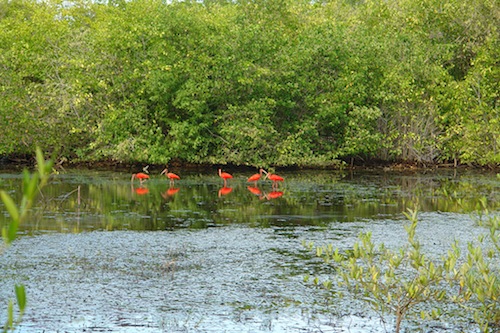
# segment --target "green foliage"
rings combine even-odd
[[[19,205],[16,204],[9,194],[0,189],[0,197],[6,208],[11,218],[11,222],[6,227],[2,228],[2,237],[6,246],[10,245],[16,238],[19,226],[27,217],[37,193],[48,181],[52,168],[52,162],[45,160],[41,150],[37,148],[36,153],[37,167],[37,171],[32,174],[25,170],[23,176],[23,196]],[[16,285],[15,288],[16,299],[19,312],[16,318],[14,311],[14,306],[12,300],[9,301],[7,312],[7,320],[3,328],[3,332],[13,331],[22,319],[26,306],[26,293],[23,285]]]
[[[499,163],[498,121],[499,41],[498,5],[492,0],[460,0],[335,1],[320,3],[293,0],[228,2],[166,2],[158,0],[113,1],[108,3],[77,1],[70,6],[61,5],[60,1],[0,0],[0,85],[0,122],[5,125],[0,142],[0,154],[30,154],[36,144],[57,148],[59,155],[82,160],[108,159],[162,163],[177,159],[198,163],[228,163],[252,165],[322,165],[335,163],[338,158],[373,158],[431,163],[450,160],[485,165]]]
[[[446,267],[453,268],[455,264],[456,252],[450,253],[441,263],[437,263],[427,257],[421,249],[421,245],[415,237],[417,225],[417,211],[409,211],[407,216],[411,224],[405,227],[408,237],[407,245],[399,250],[393,250],[386,248],[383,244],[377,247],[371,237],[371,233],[361,234],[358,242],[354,244],[352,251],[342,254],[331,246],[316,247],[316,256],[323,258],[325,262],[334,265],[338,273],[333,280],[324,282],[323,286],[330,287],[334,284],[345,288],[359,297],[382,315],[387,313],[395,315],[395,333],[400,331],[402,322],[407,315],[421,308],[420,315],[424,317],[431,317],[439,315],[443,311],[439,308],[432,309],[436,301],[442,301],[447,294],[441,285],[445,283]]]
[[[3,16],[0,22],[2,33],[0,40],[0,63],[2,67],[0,78],[2,89],[0,93],[1,98],[0,119],[5,130],[0,140],[0,154],[12,153],[23,154],[32,153],[37,144],[47,147],[61,147],[59,153],[70,156],[74,147],[86,143],[84,134],[87,129],[82,127],[91,119],[86,112],[92,102],[92,95],[83,87],[82,54],[87,49],[83,46],[82,35],[68,20],[56,18],[67,14],[56,2],[37,3],[30,1],[16,0],[14,1],[2,1]]]
[[[465,262],[461,266],[458,272],[454,272],[459,282],[461,292],[452,299],[465,308],[468,312],[473,313],[474,320],[478,323],[483,332],[496,332],[500,327],[500,268],[498,265],[498,259],[500,252],[500,216],[496,215],[491,216],[487,214],[485,217],[479,220],[479,224],[489,228],[489,234],[480,236],[477,244],[469,243]]]
[[[229,114],[218,117],[215,121],[220,127],[219,159],[232,163],[238,164],[244,161],[251,165],[265,165],[265,163],[273,160],[272,152],[274,146],[278,143],[277,134],[271,122],[271,112],[268,110],[273,108],[274,100],[251,101],[247,105],[233,106],[228,106]]]
[[[360,234],[358,242],[354,244],[352,249],[342,253],[331,245],[315,248],[316,255],[335,268],[336,273],[329,279],[321,282],[322,287],[333,290],[340,295],[346,290],[367,303],[382,315],[388,313],[395,316],[395,333],[400,331],[402,321],[410,314],[420,314],[421,319],[440,317],[453,303],[466,311],[455,311],[452,315],[468,321],[475,320],[482,332],[496,332],[500,327],[500,267],[497,262],[500,252],[500,217],[496,214],[490,215],[485,204],[487,200],[482,200],[478,212],[478,225],[488,228],[489,234],[479,236],[477,243],[468,243],[466,255],[462,257],[458,242],[453,243],[447,254],[442,256],[439,262],[435,262],[425,255],[420,243],[415,237],[418,223],[416,210],[410,210],[406,215],[412,224],[405,227],[408,237],[407,244],[398,250],[390,250],[383,244],[376,246],[371,237],[371,233]],[[314,243],[303,244],[310,250],[314,250]],[[315,284],[320,284],[319,278],[314,278]]]
[[[359,154],[367,155],[369,156],[375,153],[382,144],[382,135],[376,130],[377,126],[376,122],[380,118],[381,114],[380,110],[376,107],[372,108],[364,107],[355,107],[349,114],[349,119],[345,134],[343,148],[340,155],[347,156],[355,156]]]

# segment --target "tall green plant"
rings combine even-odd
[[[370,233],[361,234],[351,250],[341,254],[338,248],[334,249],[330,246],[316,247],[316,254],[326,262],[335,266],[337,274],[322,284],[329,288],[334,284],[347,290],[369,304],[376,311],[383,315],[388,313],[395,316],[394,328],[396,333],[400,332],[402,322],[409,314],[414,313],[423,308],[430,309],[420,311],[420,315],[424,317],[437,317],[442,311],[437,307],[431,310],[431,306],[444,299],[446,292],[443,286],[446,282],[446,273],[455,267],[458,249],[449,252],[440,263],[433,261],[424,254],[420,243],[415,237],[417,225],[417,210],[410,210],[405,214],[411,223],[405,227],[408,238],[405,246],[397,250],[388,249],[383,243],[377,247],[373,241]]]
[[[0,193],[0,197],[6,208],[11,218],[11,222],[6,226],[2,228],[2,236],[5,246],[8,246],[16,239],[19,226],[27,217],[37,193],[48,181],[52,168],[53,163],[44,159],[41,149],[36,148],[37,171],[32,174],[25,170],[23,174],[23,195],[20,204],[17,205],[9,194],[1,189]],[[19,313],[16,318],[14,311],[13,300],[9,301],[7,312],[7,320],[3,328],[3,333],[15,328],[22,319],[26,306],[26,293],[23,285],[15,285],[15,292]]]
[[[463,320],[474,320],[482,332],[497,332],[500,328],[500,267],[497,262],[500,255],[500,215],[490,214],[482,201],[483,207],[479,208],[477,221],[479,226],[488,227],[489,233],[478,236],[478,241],[468,243],[464,258],[456,241],[438,263],[424,255],[420,242],[416,241],[417,210],[410,210],[405,214],[412,224],[405,227],[408,237],[407,244],[398,250],[387,249],[384,244],[376,246],[371,237],[371,233],[360,234],[359,239],[352,249],[342,254],[330,245],[316,248],[316,255],[335,267],[336,273],[331,280],[324,281],[323,285],[329,289],[334,285],[355,295],[369,304],[374,310],[384,314],[389,313],[395,316],[395,333],[400,332],[403,319],[420,309],[429,309],[419,312],[422,318],[433,318],[441,315],[441,309],[453,303],[467,311],[453,314]],[[311,243],[307,246],[312,250],[315,246]],[[316,277],[315,283],[320,283]]]
[[[455,280],[458,280],[460,287],[460,293],[451,299],[472,314],[474,319],[480,327],[483,332],[498,332],[500,329],[500,269],[498,262],[500,251],[500,216],[496,215],[489,215],[486,210],[486,215],[480,215],[479,224],[488,228],[490,233],[479,236],[477,243],[469,242],[465,261],[455,273]]]

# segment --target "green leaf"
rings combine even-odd
[[[26,170],[24,170],[23,178],[23,182],[24,196],[29,199],[33,198],[36,189],[38,185],[39,176],[37,172],[32,175]]]
[[[36,147],[36,156],[38,171],[42,179],[43,178],[45,177],[45,160],[43,156],[43,154],[40,148],[38,147]]]
[[[0,191],[0,196],[10,215],[13,220],[18,221],[19,221],[19,213],[18,209],[16,205],[10,196],[4,191]]]
[[[323,285],[325,289],[330,290],[332,287],[332,282],[333,281],[327,280],[323,282]]]
[[[24,285],[16,285],[15,288],[16,297],[20,312],[23,313],[26,307],[26,296],[25,289]]]
[[[0,196],[7,210],[11,216],[12,220],[8,226],[2,229],[2,236],[6,242],[8,244],[15,240],[17,233],[20,218],[18,209],[11,197],[4,191],[0,191]]]
[[[8,229],[7,227],[3,227],[2,230],[2,239],[4,239],[4,240],[7,244],[9,243],[8,238]]]
[[[14,317],[13,305],[12,300],[9,300],[7,314],[7,321],[5,325],[4,330],[5,332],[11,328],[13,327]]]

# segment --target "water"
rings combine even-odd
[[[457,238],[464,244],[484,231],[471,219],[471,213],[484,202],[491,211],[498,210],[500,181],[491,173],[443,171],[428,173],[306,171],[279,173],[286,178],[278,191],[273,191],[270,182],[259,183],[256,188],[244,180],[253,173],[235,173],[225,190],[215,172],[179,173],[182,179],[172,186],[156,172],[141,188],[138,182],[131,184],[129,173],[74,170],[56,175],[40,196],[29,220],[21,227],[21,236],[0,258],[0,319],[4,320],[7,299],[15,297],[12,291],[14,283],[24,283],[28,293],[28,310],[18,331],[27,332],[384,332],[392,323],[385,324],[365,307],[338,298],[304,280],[305,275],[323,276],[331,273],[302,245],[302,241],[312,241],[319,245],[331,243],[341,248],[351,247],[360,231],[372,231],[374,240],[397,248],[405,238],[403,211],[418,204],[420,221],[417,232],[426,250],[437,257]],[[2,173],[0,185],[19,201],[20,194],[20,176],[16,173]],[[451,323],[441,323],[433,332],[451,332],[458,327]],[[8,215],[0,205],[0,225],[8,222]],[[428,323],[416,323],[415,331],[429,331]]]

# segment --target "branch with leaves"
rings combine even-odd
[[[16,239],[19,227],[27,217],[38,192],[47,184],[51,173],[53,164],[51,160],[46,161],[41,150],[37,147],[36,152],[37,169],[33,174],[24,169],[23,176],[23,196],[18,207],[9,194],[2,190],[0,192],[0,197],[6,208],[11,218],[11,222],[6,226],[2,228],[2,236],[6,248]],[[17,318],[14,314],[14,305],[12,300],[9,301],[8,307],[7,320],[3,328],[3,332],[13,331],[22,319],[26,306],[26,294],[24,285],[16,285],[15,290],[16,298],[19,311]]]
[[[397,250],[388,249],[384,244],[376,246],[372,239],[371,233],[364,233],[359,235],[359,241],[353,245],[353,249],[342,253],[330,246],[316,248],[316,255],[324,259],[326,263],[335,265],[336,273],[332,281],[324,282],[323,286],[331,288],[334,283],[341,288],[345,288],[351,293],[358,296],[375,310],[382,315],[389,313],[395,315],[395,333],[400,332],[402,322],[410,312],[414,312],[423,304],[430,305],[438,304],[446,295],[446,289],[441,285],[446,283],[446,268],[453,269],[456,263],[457,251],[450,251],[447,256],[443,258],[441,263],[436,263],[425,255],[422,251],[420,242],[414,237],[418,223],[416,210],[410,210],[405,214],[411,223],[405,227],[409,239],[405,246]],[[439,317],[442,311],[431,306],[429,311],[421,311],[419,315],[423,318],[428,317],[432,318]]]

